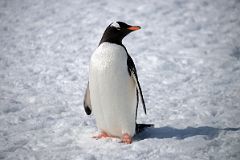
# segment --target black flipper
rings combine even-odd
[[[90,115],[92,111],[91,110],[91,105],[90,94],[89,87],[89,83],[88,81],[87,87],[85,92],[84,101],[84,109],[87,115]]]
[[[138,89],[136,89],[136,95],[137,99],[136,110],[135,117],[135,121],[137,121],[137,114],[138,108],[139,98]]]
[[[135,81],[137,86],[137,90],[140,95],[143,107],[145,113],[146,115],[146,109],[145,102],[143,96],[141,87],[139,82],[138,79],[136,68],[134,63],[132,59],[129,55],[128,53],[128,57],[127,62],[129,75],[133,77],[134,81]]]

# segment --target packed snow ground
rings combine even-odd
[[[191,160],[195,159],[204,160],[240,160],[240,20],[240,0],[218,0],[214,1],[202,0],[195,1],[189,0],[171,0],[163,1],[155,0],[149,1],[125,0],[121,1],[47,0],[38,1],[34,0],[0,0],[0,159],[9,160],[27,159],[40,160],[79,160],[110,159]],[[155,128],[149,129],[137,136],[131,145],[125,145],[116,140],[96,140],[91,138],[97,131],[95,124],[94,117],[85,115],[83,108],[82,101],[88,78],[88,67],[91,54],[97,46],[104,30],[109,23],[118,20],[131,24],[142,26],[142,30],[134,32],[125,38],[124,43],[135,62],[145,98],[148,112],[147,116],[139,106],[138,122],[151,123],[155,124]]]

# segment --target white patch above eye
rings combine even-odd
[[[114,22],[109,26],[114,27],[118,29],[120,29],[121,28],[119,24],[116,22]]]

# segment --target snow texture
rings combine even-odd
[[[125,0],[120,1],[74,0],[69,1],[65,0],[0,0],[0,159],[11,160],[86,160],[116,159],[153,160],[159,159],[164,160],[240,160],[240,20],[240,0],[169,0],[165,1],[153,0],[149,1]],[[91,138],[97,131],[93,116],[87,116],[83,109],[83,98],[88,79],[88,70],[90,57],[97,46],[104,30],[113,21],[123,21],[133,25],[140,25],[142,29],[131,34],[124,39],[124,43],[135,62],[145,98],[148,113],[146,117],[140,106],[138,113],[138,122],[155,124],[155,128],[148,129],[134,138],[134,142],[129,145],[122,144],[116,139],[110,139],[96,140]]]

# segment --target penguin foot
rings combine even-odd
[[[101,132],[101,133],[95,136],[92,137],[96,139],[107,138],[119,138],[116,136],[110,135],[105,132]]]
[[[132,138],[129,134],[125,133],[125,135],[124,133],[121,139],[121,142],[127,144],[131,144],[132,142]]]
[[[93,138],[98,139],[110,137],[109,136],[107,133],[103,132],[101,132],[101,133],[95,136],[93,136]]]

